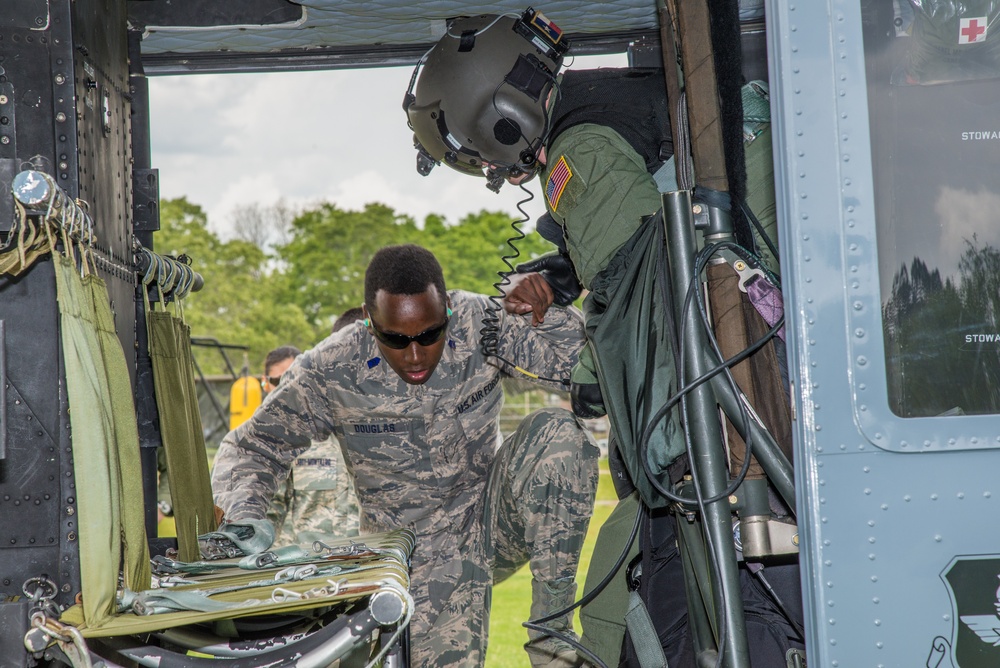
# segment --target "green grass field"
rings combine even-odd
[[[522,646],[527,640],[527,630],[520,625],[528,619],[531,593],[531,574],[525,566],[504,582],[494,588],[488,648],[485,664],[486,668],[524,668],[530,665]],[[600,461],[600,477],[596,504],[581,557],[577,578],[578,586],[577,598],[582,594],[584,581],[598,532],[617,502],[606,459]],[[580,632],[578,616],[575,622],[575,631]]]

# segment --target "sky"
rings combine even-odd
[[[415,171],[416,155],[402,105],[412,67],[259,74],[187,75],[149,78],[152,164],[159,172],[161,199],[184,197],[206,210],[210,228],[225,239],[232,235],[233,208],[256,203],[267,207],[281,200],[297,208],[325,200],[347,210],[360,210],[367,203],[380,202],[421,222],[431,212],[453,222],[484,209],[517,215],[517,202],[526,197],[520,189],[505,184],[498,195],[486,189],[485,180],[463,175],[443,165],[424,178]],[[625,55],[577,58],[571,67],[625,66]],[[536,198],[524,206],[532,221],[545,212],[537,182],[528,187]]]

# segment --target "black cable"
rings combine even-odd
[[[643,513],[643,505],[640,499],[633,526],[623,549],[613,566],[600,582],[588,593],[571,605],[546,616],[524,622],[522,626],[526,628],[542,632],[547,635],[565,640],[574,646],[578,651],[582,651],[598,665],[604,668],[608,668],[600,659],[584,648],[567,637],[554,630],[541,625],[546,622],[551,621],[591,602],[608,586],[622,566],[637,535]]]
[[[767,246],[776,261],[780,261],[780,256],[777,248],[750,207],[745,200],[741,203],[741,208],[744,214],[755,228]]]
[[[621,567],[627,557],[631,546],[636,537],[641,521],[643,507],[641,503],[638,507],[634,524],[624,548],[613,566],[601,581],[590,592],[570,606],[540,618],[535,619],[525,623],[541,624],[557,618],[579,607],[589,604],[611,581]]]
[[[658,422],[687,394],[727,368],[739,363],[756,352],[775,336],[784,324],[783,316],[767,333],[747,348],[721,363],[680,389],[653,415],[639,439],[640,459],[648,479],[656,490],[670,500],[685,505],[691,505],[691,500],[672,493],[660,484],[654,472],[650,469],[645,452],[653,430]],[[734,487],[729,493],[736,491]]]
[[[750,417],[743,402],[739,402],[740,415],[743,425],[743,439],[745,444],[744,457],[739,474],[735,478],[731,486],[732,492],[741,484],[748,472],[752,454],[752,436],[750,426]],[[723,355],[706,310],[704,300],[696,300],[701,316],[702,325],[708,340],[717,359],[723,359]],[[695,276],[700,275],[708,261],[720,250],[724,248],[731,248],[739,245],[729,242],[721,242],[709,246],[696,256],[695,267]],[[741,391],[731,372],[731,368],[727,366],[724,371],[726,379],[736,398],[740,395]],[[731,492],[727,491],[723,496],[728,497]],[[714,502],[710,500],[706,503]]]
[[[802,626],[786,607],[783,601],[764,576],[764,565],[758,563],[752,564],[747,562],[748,569],[761,583],[787,620],[799,635],[800,640],[805,641],[805,632]]]
[[[783,315],[764,336],[739,353],[718,365],[690,383],[682,387],[653,416],[639,439],[639,453],[645,474],[656,490],[670,500],[685,505],[690,505],[690,500],[676,495],[664,488],[650,468],[645,453],[655,425],[680,401],[681,397],[721,372],[727,371],[727,377],[737,396],[742,393],[727,370],[756,352],[775,336],[784,324]],[[683,317],[687,317],[688,309],[699,284],[697,279],[705,263],[719,250],[725,248],[731,250],[752,264],[759,264],[759,259],[737,244],[730,242],[720,242],[700,251],[695,260],[696,264],[695,276],[687,291],[683,313]],[[718,359],[722,359],[702,303],[699,299],[699,307],[703,315],[702,321]],[[735,480],[741,481],[746,474],[750,459],[749,454],[745,457],[740,473]],[[748,414],[741,405],[741,411],[744,422],[745,433],[749,434]],[[735,491],[735,487],[730,487],[726,496]],[[674,359],[683,359],[678,354]],[[748,454],[751,448],[748,442]]]
[[[702,491],[700,478],[695,470],[692,479],[699,512],[703,518],[707,516],[707,505],[721,500],[737,490],[748,472],[752,451],[748,412],[741,402],[740,411],[744,423],[746,448],[741,470],[727,490],[711,499],[705,499]],[[726,248],[746,251],[733,242],[720,242],[707,247],[695,256],[694,276],[688,288],[681,320],[686,320],[691,302],[700,289],[699,277],[710,259],[720,250]],[[721,577],[721,570],[711,532],[704,529],[702,533],[707,546],[714,578],[719,584],[721,601],[729,600],[728,583]],[[697,302],[706,336],[717,358],[723,358],[715,336],[702,299],[698,298]],[[723,613],[720,617],[719,631],[716,641],[718,652],[716,668],[721,668],[724,661],[728,619]],[[721,367],[737,397],[740,391],[729,369],[731,365],[724,363]],[[686,448],[690,457],[693,444],[689,425],[685,423],[684,428]],[[759,342],[760,347],[774,336],[783,322],[783,318]],[[681,411],[686,414],[687,392],[680,395]],[[759,346],[755,344],[733,357],[748,356],[748,351]],[[686,387],[684,381],[684,369],[682,365],[680,374],[682,386]],[[649,466],[644,455],[643,465],[649,475]],[[682,360],[684,340],[683,336],[680,342]]]
[[[655,474],[648,466],[644,451],[653,429],[658,422],[680,401],[683,396],[721,372],[724,368],[737,364],[756,352],[774,336],[784,323],[783,317],[760,339],[749,347],[710,370],[680,390],[664,404],[650,420],[639,442],[641,459],[644,467],[644,471],[656,490],[670,500],[690,506],[690,500],[671,493],[660,485]]]
[[[678,391],[653,417],[647,426],[639,443],[640,449],[640,458],[645,473],[655,489],[669,499],[685,506],[690,505],[690,500],[670,492],[661,486],[650,468],[645,453],[645,447],[653,428],[673,406],[680,402],[684,410],[684,399],[691,390],[709,380],[723,370],[745,359],[756,352],[771,339],[784,324],[783,316],[763,337],[746,349],[707,372]],[[710,556],[710,563],[717,581],[725,588],[715,555],[711,534],[704,532]],[[699,476],[692,474],[697,506],[702,517],[706,516],[706,506],[712,500],[705,500],[701,492]],[[736,491],[748,469],[750,457],[746,456],[743,465],[734,485],[723,494],[714,498],[718,500]],[[725,640],[726,616],[723,615],[720,631],[719,656],[716,668],[721,668]],[[689,451],[691,446],[687,424],[685,427],[686,445]]]
[[[514,265],[510,262],[520,257],[520,252],[515,243],[526,236],[519,226],[529,221],[530,217],[522,206],[534,199],[534,194],[522,184],[520,188],[528,196],[519,201],[516,206],[522,217],[510,223],[516,234],[505,241],[513,252],[502,256],[501,260],[507,266],[507,271],[497,271],[500,280],[492,284],[497,293],[488,297],[492,305],[486,309],[480,334],[480,346],[483,354],[497,359],[514,370],[533,379],[559,384],[568,388],[571,381],[567,378],[559,379],[546,377],[530,372],[500,355],[498,348],[500,313],[504,308],[500,300],[508,295],[503,288],[510,285],[510,274],[514,272]]]
[[[580,653],[584,654],[592,663],[600,668],[608,668],[607,664],[585,647],[577,640],[567,635],[543,626],[537,625],[530,622],[524,622],[522,625],[529,629],[538,631],[550,637],[556,638],[565,642],[570,645]]]

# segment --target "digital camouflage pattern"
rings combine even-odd
[[[330,536],[341,537],[356,536],[359,531],[359,511],[353,483],[347,471],[339,444],[331,437],[313,445],[295,459],[287,479],[282,483],[272,500],[266,517],[274,524],[276,535],[274,546],[278,547],[293,544],[307,545]]]
[[[498,417],[503,403],[501,362],[483,355],[479,342],[490,299],[456,290],[449,293],[453,313],[442,358],[432,377],[424,385],[408,385],[382,360],[376,342],[362,325],[345,327],[299,357],[252,419],[225,436],[213,472],[214,497],[230,521],[264,517],[272,495],[295,458],[313,442],[335,435],[356,485],[362,534],[410,527],[417,535],[410,580],[416,608],[411,625],[411,655],[413,666],[481,666],[484,660],[491,584],[527,561],[546,598],[537,607],[550,610],[566,601],[591,512],[596,488],[598,451],[589,435],[570,412],[554,408],[533,413],[501,447]],[[530,318],[497,312],[498,354],[525,370],[553,379],[567,378],[584,342],[582,314],[574,308],[551,308],[540,326],[531,328]],[[538,381],[558,390],[561,383]]]

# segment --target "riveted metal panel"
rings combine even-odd
[[[95,249],[99,273],[107,283],[119,335],[133,374],[135,341],[134,275],[131,248],[131,149],[127,52],[124,3],[111,0],[54,0],[44,3],[43,22],[0,21],[0,174],[5,180],[23,169],[37,169],[52,175],[66,192],[87,202],[98,240]],[[0,599],[17,596],[24,581],[43,576],[55,583],[57,603],[70,605],[81,589],[78,559],[79,534],[72,450],[52,260],[43,257],[19,278],[0,277],[0,318],[3,322],[3,383],[5,456],[0,462]],[[0,229],[10,229],[14,210],[2,207]],[[25,10],[30,2],[13,3]]]
[[[58,601],[69,604],[80,589],[78,565],[78,530],[70,435],[60,350],[54,276],[51,261],[41,260],[19,279],[0,279],[0,317],[4,322],[3,353],[5,360],[4,384],[6,457],[0,463],[0,589],[5,594],[16,593],[27,579],[45,574],[59,587]]]
[[[13,28],[20,28],[37,29],[44,28],[48,22],[48,0],[8,0],[4,5],[4,11],[0,17],[0,29]]]
[[[24,641],[24,636],[29,627],[28,622],[29,617],[28,602],[23,599],[19,602],[0,605],[0,648],[19,647]],[[28,665],[28,655],[16,656],[14,652],[7,651],[0,654],[0,668],[22,668]]]
[[[69,605],[80,590],[76,504],[71,445],[52,262],[44,257],[19,277],[0,277],[0,318],[3,322],[4,392],[6,455],[0,464],[0,598],[19,595],[24,581],[44,575],[56,585],[56,602]],[[0,146],[6,146],[4,175],[32,167],[57,176],[60,151],[68,155],[75,152],[74,113],[72,88],[65,96],[58,92],[55,74],[70,68],[73,56],[69,2],[52,2],[34,7],[33,19],[0,25],[0,83],[8,100],[0,109],[9,122],[0,129]],[[4,206],[0,227],[9,229],[14,211]],[[73,174],[64,170],[63,186],[74,193]],[[4,135],[11,141],[3,145]]]
[[[880,253],[872,147],[880,128],[871,125],[864,43],[864,9],[877,3],[860,0],[808,2],[776,0],[767,7],[776,176],[790,368],[795,412],[795,459],[809,660],[811,667],[999,665],[955,662],[957,643],[980,642],[963,621],[969,610],[953,580],[995,593],[1000,567],[984,581],[969,583],[970,575],[990,570],[1000,549],[987,528],[994,524],[1000,423],[992,416],[899,417],[889,407],[882,317],[884,286],[879,274]]]
[[[76,50],[70,81],[56,89],[76,98],[77,162],[80,198],[87,202],[95,224],[96,240],[94,245],[101,277],[106,281],[118,335],[122,342],[133,386],[135,382],[135,283],[132,232],[133,193],[131,107],[125,3],[117,0],[92,0],[72,3],[74,39]],[[72,167],[73,156],[68,154],[66,162]]]

